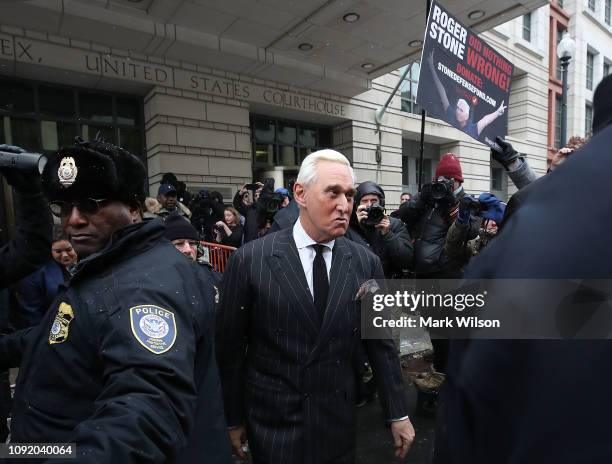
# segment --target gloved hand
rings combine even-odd
[[[32,194],[39,193],[41,190],[40,178],[38,174],[31,172],[26,172],[13,168],[1,167],[0,172],[11,186],[18,192],[24,194]],[[8,152],[14,154],[20,154],[26,152],[25,150],[20,147],[11,145],[0,144],[0,151]]]
[[[468,195],[464,195],[461,199],[459,203],[459,208],[457,217],[456,222],[461,225],[469,223],[470,219],[471,212],[475,212],[479,210],[480,206],[479,201]]]
[[[502,137],[497,136],[495,140],[501,149],[501,152],[491,148],[491,156],[506,168],[516,160],[520,157],[520,154],[514,149],[510,143],[501,138]]]
[[[432,187],[431,183],[427,183],[422,186],[421,190],[418,195],[416,205],[418,209],[425,209],[428,205],[432,203],[433,197],[432,199],[431,188]]]

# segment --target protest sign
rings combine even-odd
[[[426,110],[430,116],[442,119],[477,140],[497,149],[496,136],[505,137],[507,130],[507,114],[513,65],[487,43],[460,22],[437,2],[433,0],[429,14],[422,53],[417,98],[417,104]]]

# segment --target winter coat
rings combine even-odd
[[[612,358],[611,340],[566,339],[561,340],[459,340],[451,342],[449,366],[443,392],[448,409],[443,419],[449,431],[448,453],[456,463],[550,463],[563,464],[607,462],[612,454],[609,419],[612,415],[612,403],[608,400],[612,389],[612,375],[607,368],[607,361]],[[612,218],[609,177],[612,170],[612,125],[596,134],[581,150],[579,156],[572,156],[562,165],[536,182],[523,207],[514,214],[497,237],[466,269],[466,277],[477,279],[559,279],[574,282],[586,279],[610,279],[612,275],[612,251],[609,234]],[[590,280],[584,280],[583,292],[570,293],[568,297],[580,302],[603,301],[596,312],[591,313],[593,306],[576,306],[578,320],[585,315],[584,326],[596,324],[603,329],[610,331],[609,293],[594,298],[588,290]],[[550,311],[555,313],[542,315],[542,321],[559,317],[558,309],[534,306],[522,309],[532,312]]]
[[[432,204],[421,201],[419,193],[409,201],[401,205],[399,210],[401,219],[406,225],[414,241],[414,251],[412,269],[418,276],[426,278],[460,278],[464,262],[451,259],[444,251],[444,246],[449,229],[456,218],[458,210],[458,201],[452,204],[436,202]],[[473,215],[470,219],[470,228],[467,237],[469,241],[477,236],[481,220]]]
[[[385,194],[382,188],[376,183],[369,181],[364,181],[357,188],[354,200],[354,205],[349,228],[345,237],[366,247],[381,259],[384,273],[387,278],[398,275],[404,270],[409,268],[413,257],[413,245],[406,226],[398,219],[390,218],[390,228],[386,235],[382,235],[380,231],[373,226],[367,226],[359,223],[356,215],[358,206],[365,195],[374,194],[380,199],[379,204],[384,207]]]
[[[147,197],[145,201],[146,210],[144,216],[147,219],[152,219],[156,217],[164,218],[171,213],[164,207],[161,204],[157,199],[151,197]],[[191,211],[183,204],[177,201],[177,207],[179,214],[187,218],[191,218]]]
[[[102,250],[79,262],[73,276],[59,294],[39,325],[0,340],[0,368],[21,361],[12,420],[12,441],[17,442],[76,442],[79,462],[148,462],[153,463],[194,462],[206,455],[208,446],[227,442],[227,431],[218,414],[221,403],[214,353],[214,293],[212,285],[204,279],[197,265],[186,259],[165,239],[163,223],[158,219],[132,225],[115,232],[112,241]],[[217,407],[214,418],[208,417],[210,404]],[[232,462],[227,452],[216,462]]]

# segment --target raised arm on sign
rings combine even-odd
[[[486,115],[478,121],[477,126],[477,131],[478,137],[486,127],[493,122],[500,116],[504,114],[507,105],[504,105],[505,101],[502,102],[499,108],[493,112]]]
[[[427,61],[437,90],[443,107],[443,111],[446,113],[448,108],[450,104],[444,87],[439,78],[435,69],[434,64],[433,49],[428,56]]]

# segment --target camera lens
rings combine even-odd
[[[446,196],[446,189],[444,184],[439,182],[436,182],[432,184],[431,191],[432,198],[436,200],[440,200]]]

